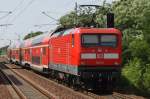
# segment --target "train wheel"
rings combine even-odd
[[[19,64],[16,60],[15,65],[19,65]]]
[[[25,64],[25,66],[24,67],[29,70],[31,69],[30,65],[29,64]]]
[[[12,65],[12,60],[10,60],[9,61]]]

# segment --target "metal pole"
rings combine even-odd
[[[9,41],[9,46],[11,46],[11,42],[13,41],[9,40],[10,42]]]
[[[75,24],[77,27],[78,23],[78,15],[76,14],[78,13],[77,9],[78,11],[77,6],[77,1],[75,4]]]

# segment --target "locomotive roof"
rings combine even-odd
[[[97,33],[101,32],[102,33],[107,33],[105,34],[110,33],[112,33],[117,34],[121,32],[117,29],[113,28],[99,28],[83,27],[78,27],[80,28],[76,28],[64,29],[56,30],[52,33],[45,33],[35,37],[25,40],[20,44],[18,43],[13,44],[11,47],[12,48],[19,48],[21,44],[21,47],[28,47],[37,45],[42,44],[48,43],[48,42],[51,36],[52,37],[57,37],[61,35],[63,36],[72,33],[70,32],[75,33]]]
[[[75,33],[106,33],[107,35],[107,33],[120,34],[120,31],[118,29],[112,28],[97,28],[83,27],[79,27],[81,28],[77,28],[74,30],[78,32]]]
[[[52,33],[51,38],[56,37],[64,36],[69,34],[72,33],[72,34],[77,33],[102,33],[106,34],[110,33],[117,34],[121,34],[119,30],[114,28],[98,28],[84,27],[81,27],[77,28],[73,28],[63,29],[61,28],[57,30]]]
[[[32,39],[32,46],[38,45],[39,44],[48,42],[48,41],[50,37],[49,33],[45,33],[43,34],[38,36]]]

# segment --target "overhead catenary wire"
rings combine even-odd
[[[28,3],[16,16],[10,21],[13,22],[21,15],[21,14],[25,12],[25,10],[36,0],[30,0],[30,2],[28,2]]]
[[[12,12],[16,11],[23,3],[25,0],[21,0],[23,1],[20,1],[16,7],[12,10]]]
[[[11,18],[14,13],[14,12],[18,10],[25,0],[21,0],[17,5],[18,6],[14,6],[16,7],[11,11],[11,15],[9,16],[8,17],[8,18],[5,23],[8,23],[9,19]]]
[[[71,12],[69,11],[68,10],[65,14],[64,13],[55,11],[56,12],[52,11],[44,11],[41,13],[48,17],[52,19],[53,21],[52,22],[49,23],[51,23],[55,21],[58,22],[59,22],[59,18],[57,19],[49,15],[49,13],[53,14],[60,15],[60,18],[63,13],[64,15],[65,15]],[[66,5],[68,9],[69,4],[71,6],[73,2],[74,1],[70,0],[66,3],[65,2],[65,7]],[[69,10],[70,10],[70,9],[69,8]]]
[[[48,27],[52,25],[52,26],[55,25],[59,25],[57,24],[37,24],[33,26],[36,27],[44,27],[48,26]]]
[[[15,8],[11,11],[13,14],[11,14],[11,16],[9,16],[9,18],[4,22],[8,24],[8,23],[11,23],[14,22],[35,0],[30,0],[30,2],[28,2],[28,4],[24,6],[21,5],[24,5],[24,2],[25,0],[22,0],[15,6]],[[13,17],[13,15],[15,14],[14,12],[16,12],[18,10],[19,12],[17,15]],[[20,9],[22,9],[20,10]],[[12,18],[11,17],[12,17]],[[13,19],[12,18],[13,18]],[[11,19],[12,19],[12,20]],[[7,27],[6,27],[7,28]]]
[[[0,11],[0,13],[9,13],[9,11]]]
[[[58,22],[58,19],[55,18],[47,14],[46,12],[43,12],[41,13],[48,17],[54,20],[54,21]]]
[[[7,14],[5,14],[4,16],[0,17],[0,20],[1,20],[7,17],[8,15],[10,15],[12,12],[11,11],[7,12]],[[0,11],[0,14],[1,12],[3,13],[2,11]],[[5,13],[6,13],[6,12]]]

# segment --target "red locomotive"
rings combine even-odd
[[[61,29],[54,32],[50,34],[45,34],[25,41],[19,46],[21,47],[10,47],[9,50],[9,56],[10,60],[19,64],[19,63],[24,66],[27,67],[37,70],[41,72],[51,74],[49,75],[53,77],[74,85],[77,86],[83,86],[87,88],[111,88],[107,86],[112,85],[114,81],[117,77],[116,75],[120,72],[121,66],[121,42],[122,38],[121,37],[122,35],[120,31],[116,29],[112,28],[98,29],[100,28],[73,28],[71,29],[61,30]]]

